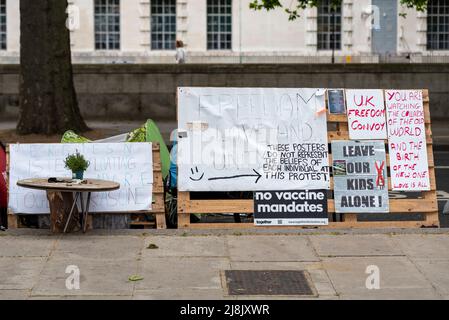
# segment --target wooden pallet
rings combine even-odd
[[[164,190],[161,166],[160,147],[159,143],[152,143],[153,161],[153,196],[152,211],[126,212],[126,214],[131,214],[133,221],[129,224],[132,226],[137,226],[143,228],[149,228],[166,229]],[[8,228],[11,229],[19,228],[23,227],[20,214],[13,214],[8,208]],[[7,177],[8,175],[7,184],[9,189],[9,149],[8,145],[6,149],[7,155]],[[155,217],[155,222],[150,222],[146,221],[145,216],[152,213]],[[91,230],[93,225],[92,215],[88,215],[88,225]],[[117,214],[123,214],[122,212]]]
[[[155,215],[156,223],[152,222],[148,222],[141,219],[138,219],[143,217],[141,213],[136,213],[137,219],[131,222],[131,226],[139,226],[145,228],[151,228],[155,227],[158,229],[166,229],[165,206],[164,187],[163,182],[161,162],[160,151],[160,147],[159,143],[153,143],[153,197],[152,210],[149,212],[147,212]]]
[[[421,221],[358,221],[358,216],[356,213],[352,214],[338,214],[342,221],[336,221],[334,199],[328,199],[329,225],[320,228],[404,228],[439,227],[438,209],[434,163],[430,112],[429,107],[429,97],[428,90],[423,90],[423,100],[425,116],[425,122],[429,171],[431,190],[427,191],[421,192],[421,197],[417,199],[390,199],[390,210],[389,214],[393,215],[398,214],[425,214],[425,220]],[[235,228],[274,228],[256,226],[252,223],[200,223],[190,224],[190,214],[231,213],[253,214],[254,203],[252,199],[232,199],[202,200],[192,199],[190,192],[178,192],[178,228],[212,228],[216,229]],[[327,114],[327,120],[329,129],[328,134],[328,139],[329,143],[333,140],[349,140],[348,122],[346,115],[335,115]],[[385,139],[387,158],[387,163],[389,168],[388,142]],[[332,165],[332,156],[330,153],[329,158],[329,165]],[[312,228],[310,227],[280,227],[283,228]],[[333,190],[333,178],[331,178],[331,190]],[[391,179],[389,179],[389,191],[391,191]]]

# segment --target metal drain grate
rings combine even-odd
[[[228,292],[229,295],[288,295],[311,296],[315,296],[316,294],[309,276],[308,272],[304,271],[272,270],[265,271],[243,270],[226,270],[225,275]]]

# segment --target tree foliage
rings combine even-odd
[[[286,7],[282,4],[280,0],[251,0],[250,4],[250,8],[256,10],[260,10],[264,9],[268,11],[279,8],[283,8],[287,12],[289,16],[289,20],[294,20],[300,16],[300,11],[309,7],[315,7],[319,5],[322,0],[292,0],[290,6]],[[414,8],[418,11],[425,11],[427,7],[428,0],[401,0],[401,4],[409,8]],[[342,0],[331,0],[331,4],[334,6],[337,6],[341,4]]]

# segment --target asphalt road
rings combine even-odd
[[[441,227],[449,227],[449,146],[447,147],[436,147],[436,150],[434,150],[434,154],[436,175],[436,179],[438,194],[438,198],[440,217],[440,221]],[[444,207],[447,204],[446,214],[444,211]]]

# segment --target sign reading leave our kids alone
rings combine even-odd
[[[430,186],[424,118],[423,103],[423,96],[421,90],[387,90],[385,94],[388,124],[388,132],[392,189],[400,191],[421,191],[430,190]]]
[[[385,108],[382,90],[373,90],[355,89],[353,90],[346,90],[346,95],[347,109],[349,133],[350,139],[356,140],[377,139],[387,139],[386,127]]]
[[[386,158],[384,141],[332,141],[334,188],[335,209],[337,213],[388,212],[389,206],[387,172]]]

